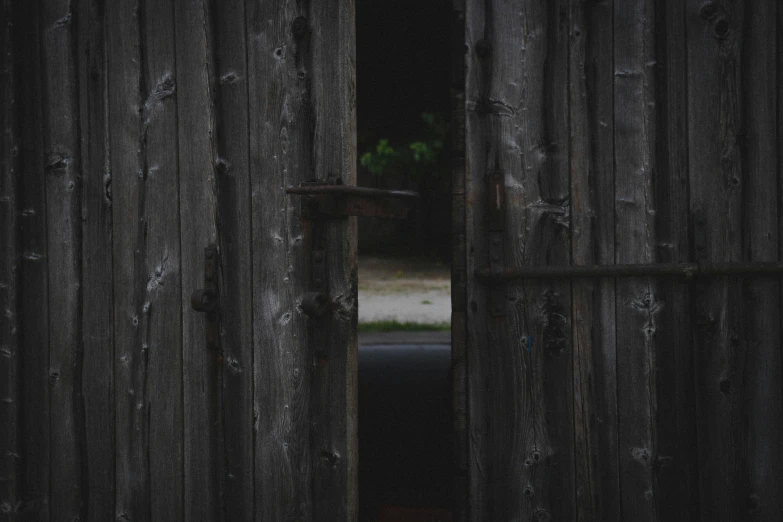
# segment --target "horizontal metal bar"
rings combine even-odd
[[[771,276],[783,274],[783,262],[738,262],[704,263],[644,264],[595,265],[545,266],[533,266],[506,268],[501,271],[492,271],[488,268],[475,271],[476,278],[489,284],[522,279],[590,278],[612,277],[646,277],[685,278],[717,276]]]
[[[333,185],[327,184],[308,184],[296,187],[290,187],[286,189],[286,194],[301,195],[322,195],[320,194],[335,195],[358,196],[372,198],[418,198],[420,197],[418,192],[406,190],[388,190],[337,184]]]

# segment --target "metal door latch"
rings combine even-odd
[[[302,209],[302,216],[309,219],[320,218],[341,218],[349,216],[377,217],[401,219],[407,217],[413,204],[419,197],[418,192],[405,190],[389,190],[343,185],[341,178],[330,178],[326,180],[316,180],[304,182],[298,187],[291,187],[285,190],[287,194],[303,196]]]
[[[219,315],[218,259],[218,250],[216,245],[208,245],[205,250],[204,288],[197,289],[192,293],[191,300],[192,307],[195,311],[205,313],[205,334],[207,347],[211,349],[219,349]]]
[[[299,186],[286,189],[286,194],[303,196],[301,216],[308,223],[304,228],[310,236],[306,242],[310,247],[310,290],[302,297],[301,309],[309,317],[310,341],[315,354],[322,356],[326,355],[328,344],[326,340],[330,321],[329,311],[331,306],[327,276],[327,243],[322,220],[345,218],[349,216],[380,217],[401,219],[407,217],[413,204],[419,197],[418,192],[402,190],[386,190],[343,185],[341,178],[329,178],[324,180],[314,180],[303,183]]]

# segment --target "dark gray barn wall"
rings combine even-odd
[[[302,315],[297,306],[306,273],[298,202],[282,194],[285,187],[313,177],[341,174],[348,184],[355,181],[354,5],[336,1],[310,10],[303,4],[248,2],[121,1],[108,6],[99,0],[59,1],[4,3],[2,98],[3,102],[2,225],[3,509],[42,519],[54,518],[160,520],[265,518],[269,509],[300,509],[308,519],[356,517],[355,450],[356,305],[355,224],[329,226],[325,234],[336,306],[330,355],[313,368]],[[190,293],[203,284],[204,246],[220,244],[224,353],[207,351],[202,318],[190,309]],[[273,322],[283,333],[253,340],[254,261],[261,311],[254,327],[269,334]],[[294,463],[266,462],[261,456],[271,451],[287,460],[297,447],[301,452]],[[288,371],[267,373],[269,360],[292,363]],[[296,16],[309,18],[304,36],[291,31]],[[274,280],[280,287],[278,309],[266,300]],[[280,91],[274,91],[263,68],[279,71]],[[265,27],[259,8],[275,14],[275,27]],[[261,435],[288,425],[277,442]],[[278,265],[270,254],[272,244],[283,254]],[[297,401],[264,390],[291,391]],[[279,237],[267,234],[282,217]],[[276,419],[269,411],[278,405],[283,416]],[[271,107],[276,92],[283,97],[279,106]],[[279,119],[281,134],[267,125]],[[254,362],[254,341],[263,357]],[[274,479],[281,469],[291,480]]]
[[[700,261],[775,261],[780,254],[780,52],[779,5],[774,2],[709,2],[669,0],[530,2],[467,2],[466,19],[466,83],[467,354],[469,509],[472,521],[530,516],[587,520],[778,519],[783,511],[772,489],[781,486],[781,384],[779,287],[771,280],[724,279],[694,283],[642,279],[513,283],[504,287],[505,317],[490,315],[488,288],[476,282],[472,272],[489,264],[489,181],[494,170],[504,172],[506,197],[505,264],[595,264]]]

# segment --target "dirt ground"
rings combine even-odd
[[[451,308],[450,283],[450,271],[448,266],[414,259],[384,259],[369,257],[359,257],[359,323],[394,320],[402,323],[439,324],[450,322]]]

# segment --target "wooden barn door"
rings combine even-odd
[[[456,46],[454,85],[455,125],[459,132],[456,137],[454,177],[454,359],[458,502],[458,521],[561,521],[778,520],[783,518],[783,418],[780,341],[781,149],[781,8],[779,2],[624,0],[456,0],[454,33],[466,44]],[[622,277],[552,276],[545,271],[575,265],[634,265]],[[762,264],[776,274],[748,276]],[[692,263],[687,271],[671,271],[674,263]],[[668,266],[638,270],[639,263]]]
[[[43,0],[39,2],[3,2],[2,47],[2,287],[2,457],[2,520],[246,520],[351,521],[356,519],[357,290],[355,217],[320,222],[316,240],[301,218],[302,204],[285,190],[309,179],[341,178],[347,186],[356,181],[354,5],[352,1],[246,0]],[[323,254],[320,268],[333,302],[329,319],[309,327],[302,300],[313,284],[314,243]]]

